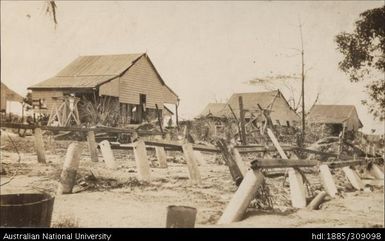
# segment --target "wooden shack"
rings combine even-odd
[[[32,90],[32,98],[35,100],[42,100],[47,107],[47,110],[39,110],[48,114],[52,113],[53,108],[63,102],[63,97],[68,96],[79,98],[80,102],[85,99],[92,101],[102,98],[108,98],[118,105],[120,124],[142,123],[143,120],[156,117],[158,112],[162,113],[165,109],[163,104],[173,104],[177,107],[179,99],[176,93],[167,85],[158,72],[149,57],[145,52],[140,54],[103,55],[93,56],[80,56],[62,70],[55,76],[27,88]]]

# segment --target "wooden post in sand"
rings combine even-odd
[[[165,168],[169,167],[167,165],[167,157],[166,153],[164,149],[164,147],[155,147],[156,156],[159,163],[159,167],[161,168]]]
[[[371,175],[377,179],[379,179],[383,180],[384,178],[384,174],[377,165],[373,163],[373,164],[370,165],[369,172]]]
[[[232,153],[235,161],[239,169],[244,177],[247,172],[247,168],[245,164],[242,159],[242,158],[238,150],[233,147],[232,146],[231,151]]]
[[[46,159],[44,147],[44,143],[43,138],[42,131],[40,128],[36,128],[34,131],[34,143],[37,154],[37,158],[39,163],[46,163]]]
[[[187,144],[183,144],[182,147],[185,159],[186,160],[189,172],[190,180],[195,184],[202,184],[201,176],[195,158],[192,145],[191,143],[185,143]]]
[[[320,204],[322,203],[327,194],[325,191],[320,191],[322,192],[319,192],[315,198],[311,201],[307,207],[307,209],[311,210],[318,209]]]
[[[94,131],[89,131],[87,134],[87,139],[90,153],[91,159],[94,162],[98,162],[98,158],[97,145],[95,139],[95,135]]]
[[[203,166],[207,163],[206,162],[203,157],[202,153],[199,151],[193,150],[195,151],[193,151],[196,162],[198,166],[204,165]]]
[[[335,197],[337,192],[338,192],[336,186],[329,168],[327,165],[323,164],[322,166],[321,164],[319,168],[320,172],[321,180],[324,188],[329,196],[333,198]]]
[[[292,204],[293,207],[297,208],[301,208],[306,207],[306,203],[305,186],[304,188],[302,177],[300,173],[294,169],[289,167],[288,172],[290,188],[290,192]],[[274,134],[269,127],[268,129],[267,127],[267,132],[275,147],[283,159],[288,159],[285,153],[279,143]]]
[[[249,170],[244,177],[241,183],[236,192],[228,204],[226,208],[218,222],[218,224],[227,224],[241,220],[246,210],[250,203],[255,197],[257,191],[261,184],[263,183],[264,177],[259,170]]]
[[[143,181],[149,182],[151,179],[151,172],[147,155],[146,150],[145,144],[143,140],[139,140],[133,144],[134,148],[134,152],[135,160],[137,168],[138,178]]]
[[[116,169],[116,164],[114,156],[112,151],[111,148],[109,141],[105,140],[104,140],[99,144],[104,161],[107,167],[107,168],[112,169]]]
[[[364,188],[364,184],[360,178],[357,173],[348,166],[342,168],[347,178],[354,188],[358,190],[363,190]]]
[[[76,176],[77,170],[79,166],[81,154],[81,149],[78,143],[74,142],[73,142],[68,147],[63,166],[63,169],[60,177],[60,181],[57,193],[60,194],[65,194],[72,193],[73,186],[75,185],[76,181]]]

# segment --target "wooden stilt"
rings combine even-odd
[[[288,172],[290,188],[290,197],[291,195],[292,206],[296,208],[301,208],[306,207],[306,197],[305,188],[303,184],[302,176],[299,172],[292,168],[288,168]],[[269,127],[268,129],[267,127],[267,132],[276,149],[283,159],[288,159],[285,153],[279,143],[274,134]]]
[[[46,163],[46,159],[44,147],[44,143],[43,139],[42,130],[39,128],[37,128],[33,131],[35,131],[34,136],[34,143],[37,154],[37,158],[39,163]]]
[[[155,147],[156,156],[159,163],[159,167],[162,168],[167,168],[167,157],[166,153],[164,149],[164,147]]]
[[[239,185],[242,181],[243,177],[243,175],[238,166],[236,162],[225,141],[223,140],[218,140],[217,143],[217,145],[222,154],[222,156],[226,164],[229,168],[230,173],[236,185],[239,186]]]
[[[149,182],[151,179],[151,172],[147,155],[146,150],[145,144],[143,140],[139,140],[133,144],[134,148],[134,154],[137,167],[138,177],[140,180]]]
[[[198,166],[202,166],[200,165],[204,166],[206,163],[201,152],[199,151],[195,151],[195,150],[193,151],[196,162]]]
[[[116,165],[115,160],[113,153],[111,149],[110,143],[106,140],[104,140],[99,144],[104,161],[107,167],[107,168],[112,169],[116,169]]]
[[[234,148],[232,148],[232,153],[235,161],[238,166],[240,171],[241,171],[241,172],[244,177],[247,172],[247,168],[248,169],[245,164],[238,150]]]
[[[344,172],[347,178],[354,188],[358,190],[362,190],[364,189],[364,185],[362,181],[359,177],[357,173],[349,167],[343,167],[342,169]]]
[[[58,189],[58,194],[65,194],[72,193],[73,186],[75,185],[76,181],[76,176],[77,170],[79,166],[81,155],[81,151],[82,151],[79,144],[75,142],[73,142],[68,147],[63,166],[63,169],[60,177],[60,181]]]
[[[98,158],[97,145],[95,139],[95,135],[94,131],[89,131],[87,134],[87,139],[90,153],[91,157],[91,160],[94,162],[98,162]]]
[[[319,170],[320,168],[320,174],[322,183],[324,188],[329,196],[333,198],[335,197],[337,192],[338,192],[336,186],[329,168],[327,165],[320,165]]]
[[[322,203],[327,194],[325,191],[320,191],[322,192],[319,192],[315,198],[311,201],[307,207],[307,209],[311,210],[318,209],[320,204]]]
[[[370,168],[369,171],[370,174],[377,179],[379,179],[383,180],[384,178],[384,174],[377,165],[373,163]]]
[[[263,183],[264,177],[259,170],[249,170],[246,174],[242,182],[234,195],[228,204],[226,208],[218,222],[218,224],[227,224],[241,220],[246,210],[250,203],[255,197],[257,191],[260,185]]]
[[[186,160],[189,172],[190,178],[191,181],[195,184],[202,184],[201,176],[196,162],[193,150],[192,144],[188,143],[182,145],[183,152]]]

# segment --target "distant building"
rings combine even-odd
[[[240,114],[239,101],[239,97],[242,96],[243,104],[243,109],[246,110],[245,119],[249,119],[252,112],[259,111],[259,106],[263,109],[270,110],[270,115],[273,125],[292,126],[300,122],[300,118],[294,110],[290,106],[285,98],[279,90],[264,92],[240,93],[236,93],[232,95],[227,103],[231,108],[233,110],[234,114],[231,111],[229,107],[225,108],[224,111],[226,116],[231,117],[235,114],[238,119]]]
[[[35,100],[44,100],[47,110],[40,110],[49,113],[53,106],[59,102],[63,102],[63,96],[72,95],[76,97],[87,97],[90,101],[96,97],[113,97],[116,102],[120,104],[120,110],[121,122],[125,124],[134,123],[141,123],[146,117],[151,116],[156,118],[156,105],[159,110],[170,114],[170,111],[165,110],[164,103],[177,105],[178,101],[178,95],[170,89],[161,77],[146,53],[141,54],[104,55],[96,56],[80,56],[62,70],[55,76],[28,88],[32,91],[32,98]]]
[[[198,117],[207,117],[222,118],[226,115],[225,114],[226,103],[209,103],[199,115]]]
[[[1,112],[7,112],[11,111],[8,109],[7,111],[7,102],[17,102],[21,103],[23,101],[23,97],[14,91],[9,88],[3,83],[1,81],[1,101],[0,99]],[[21,105],[20,106],[21,108]]]
[[[345,127],[347,131],[351,131],[355,132],[359,129],[363,127],[363,125],[359,118],[358,114],[354,105],[314,105],[311,109],[307,117],[307,123],[312,124],[322,124],[330,129],[330,134],[334,135],[338,135],[342,130]]]

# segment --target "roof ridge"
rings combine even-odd
[[[266,93],[272,93],[280,91],[277,89],[278,90],[266,91],[251,92],[243,92],[233,93],[233,95],[246,94],[251,94]]]

